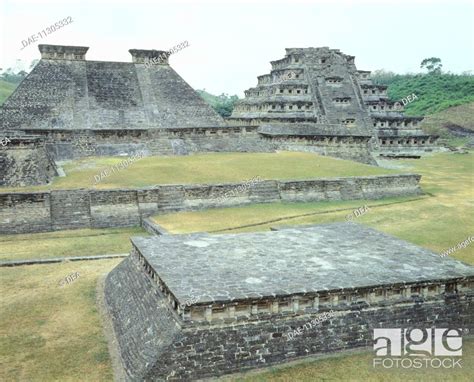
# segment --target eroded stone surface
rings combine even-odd
[[[397,283],[412,283],[436,279],[440,280],[473,275],[473,267],[449,258],[445,258],[417,246],[356,223],[335,223],[304,228],[289,228],[278,231],[219,235],[197,234],[154,237],[132,237],[132,243],[145,258],[181,305],[192,296],[201,296],[196,303],[210,303],[280,295],[285,295],[364,287]]]

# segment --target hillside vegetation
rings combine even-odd
[[[425,117],[422,125],[427,127],[447,129],[454,132],[458,131],[461,135],[463,130],[469,130],[465,132],[470,132],[474,133],[474,102],[463,104],[463,105],[452,107],[437,113]]]
[[[237,95],[230,96],[224,93],[219,96],[212,95],[204,90],[197,90],[197,93],[218,113],[223,117],[228,117],[232,114],[235,104],[239,99]]]
[[[440,74],[398,74],[382,71],[376,71],[371,75],[374,83],[388,86],[388,94],[392,101],[400,101],[410,95],[415,94],[418,98],[405,106],[406,115],[416,115],[423,116],[439,112],[453,106],[474,102],[474,75]]]
[[[454,146],[460,146],[467,145],[472,147],[474,144],[474,102],[463,104],[463,105],[452,107],[437,113],[428,116],[422,121],[421,126],[424,131],[431,134],[437,135],[449,145]]]

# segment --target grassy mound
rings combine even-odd
[[[12,188],[0,188],[0,191],[15,190],[22,191],[56,189],[94,188],[99,189],[124,188],[136,188],[152,186],[160,184],[226,183],[233,183],[242,182],[258,176],[263,179],[304,179],[324,177],[379,175],[396,173],[397,171],[389,170],[374,166],[307,153],[291,152],[280,152],[276,153],[217,153],[167,157],[163,156],[147,157],[134,161],[126,168],[112,173],[111,167],[119,164],[125,157],[92,157],[73,161],[64,165],[66,177],[56,177],[50,186],[43,186]],[[110,176],[100,177],[106,170],[110,172]],[[95,183],[98,177],[100,182]]]

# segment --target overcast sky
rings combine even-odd
[[[328,46],[356,56],[357,69],[368,70],[385,69],[397,72],[417,72],[422,59],[433,56],[442,58],[444,70],[458,73],[474,69],[473,22],[474,12],[472,2],[459,0],[440,1],[408,0],[364,0],[344,1],[290,0],[286,1],[270,0],[212,1],[105,0],[0,0],[0,68],[12,67],[18,59],[27,62],[40,57],[37,45],[41,43],[86,46],[90,47],[86,57],[90,60],[131,62],[130,48],[166,50],[186,40],[190,46],[170,57],[170,64],[194,88],[206,90],[214,94],[227,93],[243,96],[243,90],[256,85],[257,76],[270,72],[270,61],[284,57],[285,47],[317,47]],[[72,23],[21,50],[22,41],[68,16],[72,17]]]

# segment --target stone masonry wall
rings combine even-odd
[[[254,203],[310,201],[366,199],[375,199],[394,196],[405,196],[421,194],[419,183],[421,176],[415,174],[318,179],[310,180],[264,180],[250,183],[199,185],[162,185],[147,189],[109,190],[60,190],[26,193],[19,192],[9,193],[0,193],[0,234],[38,232],[82,228],[124,227],[140,225],[142,218],[171,211],[194,210],[234,206]]]
[[[107,276],[105,288],[105,299],[113,324],[123,365],[130,380],[160,381],[169,380],[192,380],[267,366],[318,354],[369,346],[373,343],[372,333],[374,328],[444,328],[463,328],[471,331],[474,327],[474,290],[467,288],[460,292],[445,292],[437,298],[407,297],[390,304],[353,303],[328,306],[302,314],[289,313],[270,320],[265,314],[241,322],[221,323],[183,324],[173,312],[166,297],[161,294],[155,282],[136,263],[133,256],[129,256]],[[331,309],[338,314],[310,328],[307,324],[321,314]],[[302,326],[306,329],[292,340],[288,339],[287,334]]]
[[[377,165],[369,150],[369,143],[356,137],[339,138],[335,137],[329,138],[323,138],[319,137],[319,139],[311,137],[306,138],[298,137],[276,137],[266,140],[279,150],[316,153],[316,154],[335,157],[347,160],[351,160],[367,164]]]
[[[314,138],[310,137],[280,137],[270,139],[259,134],[255,126],[236,126],[225,128],[196,128],[133,130],[54,130],[26,130],[27,133],[39,134],[44,137],[48,148],[56,160],[65,160],[90,156],[110,156],[124,154],[130,155],[144,150],[148,155],[184,155],[207,152],[272,152],[279,150],[310,152],[370,164],[376,164],[369,150],[368,144],[363,138],[351,137]]]
[[[5,147],[0,147],[0,186],[26,186],[42,184],[47,184],[56,175],[56,171],[54,163],[48,154],[43,143],[38,141],[24,139],[12,138],[12,141]]]
[[[90,156],[110,156],[124,154],[130,155],[144,150],[148,155],[185,155],[203,152],[273,152],[276,146],[260,138],[255,127],[243,127],[221,128],[209,128],[150,129],[96,130],[25,130],[30,133],[39,134],[44,137],[48,148],[56,160],[65,160]]]

